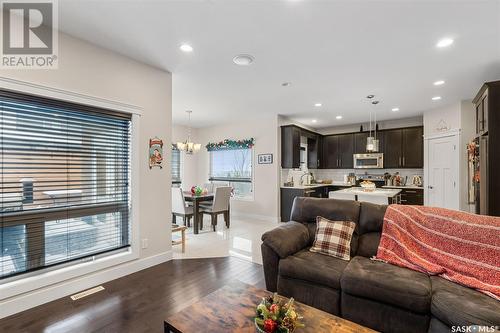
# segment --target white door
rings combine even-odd
[[[427,140],[426,168],[425,173],[427,176],[426,185],[426,205],[430,206],[454,209],[459,210],[459,191],[458,187],[459,161],[459,153],[458,148],[459,134],[450,136],[430,138]]]

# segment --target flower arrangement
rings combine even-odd
[[[255,324],[257,328],[258,332],[273,333],[292,333],[296,329],[305,326],[299,321],[303,318],[296,313],[294,305],[294,300],[292,297],[288,302],[284,303],[280,302],[276,293],[273,295],[262,299],[262,302],[257,306],[256,311]]]
[[[246,149],[251,148],[254,146],[254,142],[255,142],[254,138],[248,138],[250,139],[233,140],[229,139],[225,139],[222,141],[213,143],[209,142],[206,146],[206,149],[209,151],[225,150],[240,149]]]

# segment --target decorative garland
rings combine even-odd
[[[240,149],[248,149],[253,147],[255,142],[254,138],[251,138],[247,139],[237,140],[225,139],[222,141],[214,143],[209,142],[206,146],[207,151],[229,150]]]

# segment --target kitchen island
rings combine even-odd
[[[330,192],[332,193],[349,194],[354,195],[359,202],[359,196],[365,196],[362,201],[366,201],[371,202],[380,203],[380,200],[384,201],[384,198],[387,202],[387,204],[395,203],[399,203],[399,195],[402,190],[397,188],[376,188],[372,190],[367,190],[361,187],[350,187],[352,188],[347,188]],[[371,201],[370,197],[374,197]]]

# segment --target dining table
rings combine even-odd
[[[184,198],[186,202],[192,202],[193,206],[193,234],[199,234],[199,227],[201,223],[202,215],[199,210],[200,203],[205,202],[211,202],[214,198],[214,193],[208,193],[197,195],[189,191],[184,191]]]

